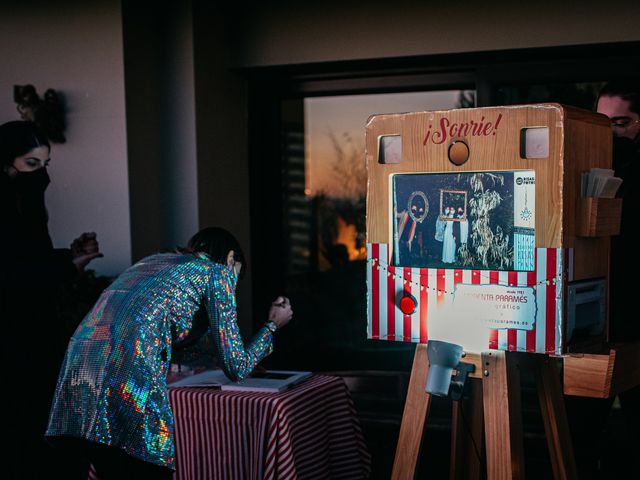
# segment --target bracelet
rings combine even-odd
[[[276,332],[278,328],[274,321],[267,321],[264,325],[272,334]]]

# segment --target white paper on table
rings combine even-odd
[[[312,372],[304,371],[296,371],[268,370],[264,372],[255,373],[239,382],[231,380],[225,376],[221,369],[207,371],[181,379],[168,385],[172,388],[197,387],[215,387],[225,390],[254,391],[269,392],[278,392],[286,389],[306,378],[311,376]]]

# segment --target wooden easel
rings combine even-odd
[[[470,403],[473,413],[469,432],[462,427],[460,407],[459,402],[453,402],[452,430],[451,479],[472,478],[481,478],[481,466],[479,457],[470,447],[471,441],[481,446],[483,425],[488,479],[515,479],[524,478],[524,461],[519,369],[526,364],[528,368],[535,368],[538,392],[554,477],[556,479],[575,479],[577,476],[569,430],[565,412],[559,373],[547,356],[498,351],[491,351],[476,355],[467,355],[462,361],[476,364],[476,371],[468,381],[472,381]],[[393,469],[392,479],[414,479],[423,435],[430,407],[431,395],[425,392],[428,364],[426,344],[418,344],[416,349]]]
[[[404,196],[393,194],[395,174],[468,174],[473,172],[532,171],[522,182],[535,183],[535,243],[537,255],[551,253],[551,263],[544,262],[545,268],[536,269],[536,284],[557,285],[557,280],[576,281],[609,277],[609,237],[619,230],[620,199],[584,199],[581,194],[581,174],[595,168],[611,168],[611,123],[602,115],[556,104],[531,105],[376,115],[368,119],[366,129],[366,158],[368,173],[367,202],[367,242],[371,247],[368,286],[370,313],[370,339],[408,339],[424,341],[436,328],[449,328],[446,301],[448,276],[439,274],[440,267],[421,269],[418,275],[400,257],[393,261],[393,248],[399,248],[393,234],[398,214],[403,208]],[[452,422],[452,459],[451,478],[480,478],[483,466],[478,454],[469,448],[471,438],[486,451],[487,478],[524,478],[524,470],[519,368],[527,363],[527,371],[536,372],[539,398],[555,479],[574,479],[577,475],[558,370],[553,360],[544,354],[546,345],[533,348],[538,354],[494,351],[468,356],[462,361],[476,364],[476,373],[471,376],[471,434],[465,429],[459,404],[454,402]],[[419,344],[416,351],[392,475],[393,479],[410,479],[414,477],[431,400],[425,389],[428,366],[426,345]],[[565,386],[574,384],[576,390],[594,391],[598,395],[610,395],[618,386],[640,381],[640,375],[629,371],[618,380],[609,378],[599,387],[589,375],[612,371],[612,356],[599,357],[563,358]],[[417,311],[400,319],[396,298],[400,290],[414,298]],[[472,153],[462,165],[450,153],[460,140]],[[527,133],[532,133],[531,145],[543,146],[544,158],[526,154]],[[555,329],[562,328],[560,310],[549,318]],[[417,182],[422,190],[436,190],[423,176],[425,183]],[[568,349],[563,340],[553,348],[564,352]],[[621,356],[634,354],[620,351]],[[563,290],[562,299],[569,294]]]

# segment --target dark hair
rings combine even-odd
[[[219,227],[208,227],[195,234],[188,242],[187,247],[190,251],[206,253],[212,261],[222,264],[226,264],[226,258],[229,251],[233,250],[234,254],[234,261],[242,263],[242,268],[240,273],[244,272],[246,264],[243,252],[237,239],[227,230]]]
[[[640,114],[640,89],[639,87],[640,81],[627,80],[625,81],[614,81],[606,83],[601,89],[596,100],[596,107],[600,98],[604,96],[611,97],[619,97],[629,102],[629,110],[637,114]]]
[[[0,125],[0,164],[5,165],[12,165],[16,158],[26,154],[35,148],[41,146],[51,147],[46,136],[34,123],[26,121],[11,121]]]

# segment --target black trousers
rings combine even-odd
[[[95,472],[100,480],[130,480],[148,479],[169,480],[173,478],[173,470],[138,459],[129,455],[119,448],[75,438],[60,437],[50,439],[53,444],[75,452],[75,454],[83,458],[93,465]]]

